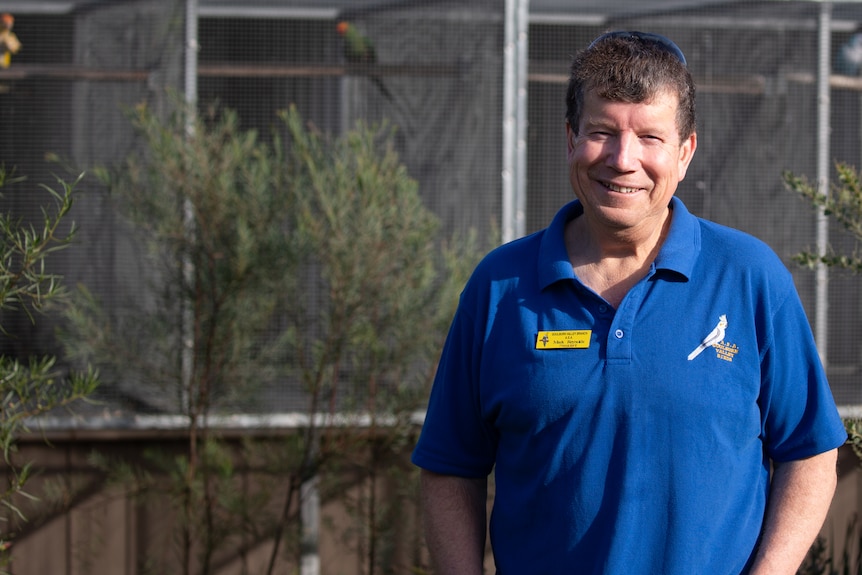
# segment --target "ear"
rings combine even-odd
[[[695,132],[683,142],[679,149],[678,168],[679,177],[678,181],[682,181],[686,175],[688,167],[692,160],[697,147],[697,134]]]
[[[566,131],[567,151],[567,155],[571,160],[571,156],[574,150],[574,147],[576,135],[572,128],[568,120],[565,123]]]

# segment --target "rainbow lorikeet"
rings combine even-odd
[[[365,65],[377,63],[377,57],[374,45],[370,38],[363,34],[352,24],[346,21],[342,21],[337,24],[336,30],[344,39],[344,57],[347,63]],[[379,76],[371,74],[369,78],[387,99],[392,100],[391,94]]]
[[[0,68],[4,69],[9,67],[11,63],[11,55],[16,53],[21,49],[21,44],[17,37],[12,30],[14,23],[14,18],[11,14],[5,13],[0,16]]]

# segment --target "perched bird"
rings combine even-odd
[[[364,35],[352,24],[346,21],[342,21],[337,24],[336,30],[345,40],[344,52],[345,58],[349,63],[363,63],[368,64],[376,62],[376,51],[372,41],[368,37]]]
[[[14,23],[14,18],[10,13],[5,13],[0,16],[0,68],[4,69],[9,67],[11,63],[11,55],[16,53],[21,49],[21,44],[17,37],[12,30]]]
[[[720,342],[724,337],[726,328],[728,324],[726,315],[722,314],[719,318],[718,324],[702,342],[699,346],[692,351],[688,356],[688,360],[691,361],[699,355],[706,349]]]
[[[840,47],[835,56],[834,71],[837,74],[851,76],[857,76],[862,68],[862,34],[858,33],[852,36],[847,42]]]
[[[377,57],[375,47],[371,39],[362,33],[352,24],[346,21],[340,21],[336,27],[337,33],[344,38],[344,58],[349,64],[369,65],[377,62]],[[369,74],[369,78],[387,99],[392,100],[391,94],[379,76]]]

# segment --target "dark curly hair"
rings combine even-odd
[[[570,76],[566,97],[566,118],[573,131],[577,133],[585,96],[588,91],[594,91],[599,97],[618,102],[640,103],[647,102],[664,90],[678,95],[677,126],[681,142],[696,131],[695,96],[695,85],[685,63],[665,46],[657,42],[642,39],[634,35],[611,35],[601,37],[574,58],[570,70]]]

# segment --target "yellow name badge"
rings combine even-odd
[[[538,332],[536,342],[536,349],[585,349],[589,347],[591,339],[591,330],[566,330],[564,331],[542,331]]]

